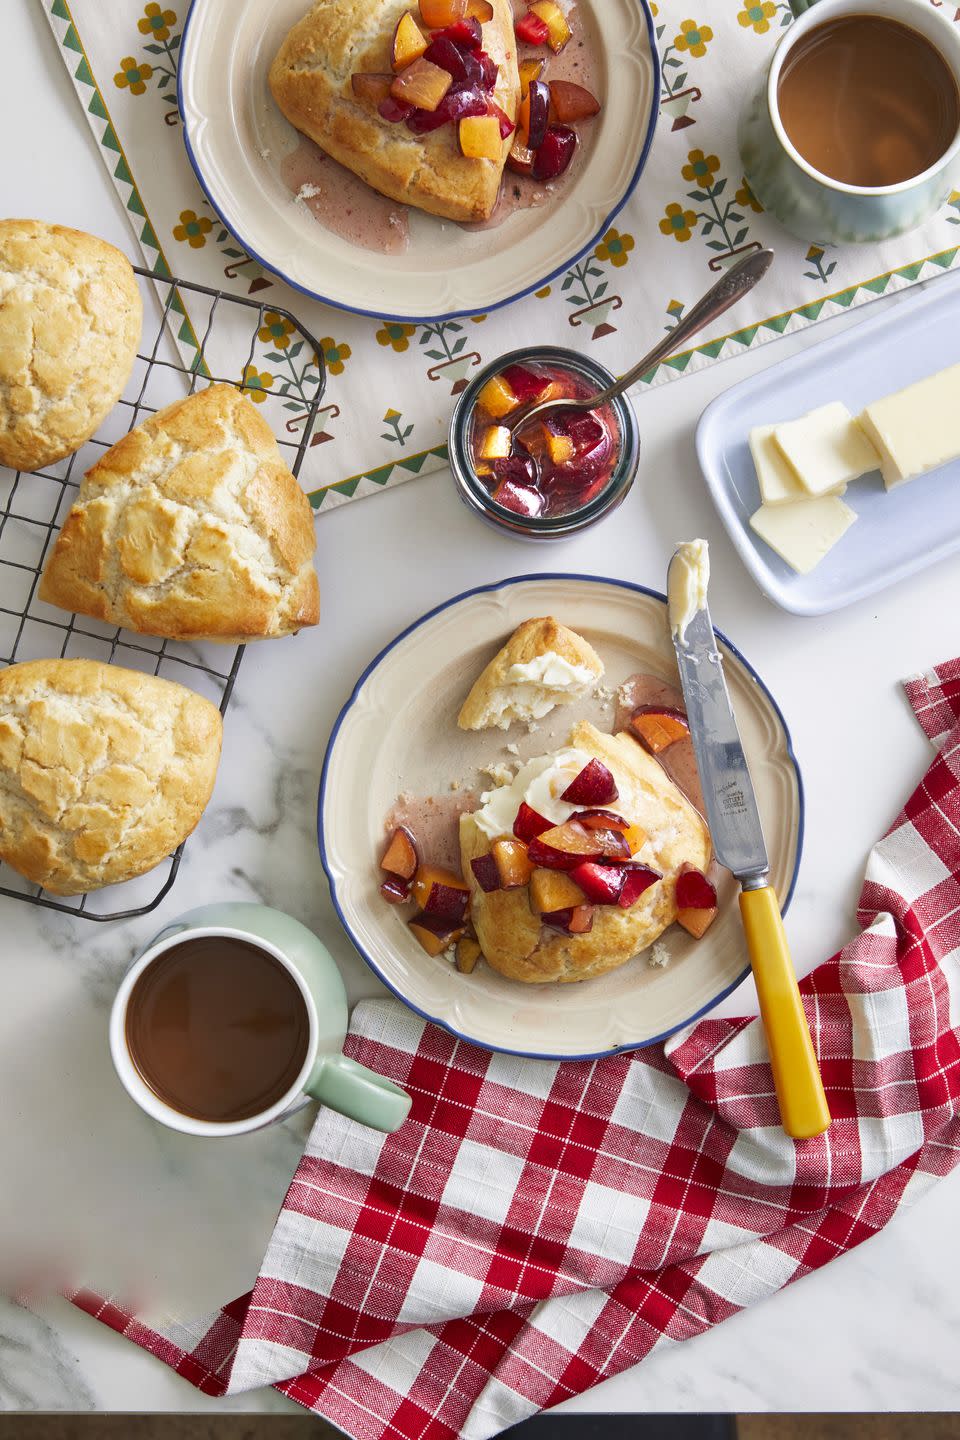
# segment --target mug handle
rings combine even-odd
[[[352,1119],[384,1132],[395,1132],[406,1119],[411,1106],[411,1097],[403,1090],[381,1075],[342,1055],[324,1057],[318,1070],[312,1074],[305,1088],[307,1094]]]

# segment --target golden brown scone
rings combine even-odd
[[[103,240],[83,232],[34,220],[0,220],[0,463],[19,470],[35,471],[74,452],[89,438],[116,403],[130,374],[141,334],[142,301],[132,267],[123,254]]]
[[[79,894],[143,874],[172,852],[193,831],[211,795],[219,762],[222,728],[221,714],[212,703],[177,683],[90,659],[24,661],[0,672],[0,858],[30,880],[59,895]]]
[[[577,699],[590,692],[604,673],[603,662],[586,640],[550,616],[523,622],[476,680],[459,714],[458,726],[466,731],[495,727],[507,729],[514,720],[527,721],[540,719],[557,705]],[[512,671],[515,666],[532,667],[532,673],[521,676]],[[561,664],[549,666],[551,657],[559,657]],[[581,675],[569,675],[569,667],[574,667]],[[537,661],[543,673],[538,673]]]
[[[424,136],[413,135],[405,124],[385,121],[371,103],[353,96],[352,72],[391,73],[393,35],[400,17],[410,9],[419,22],[419,10],[407,0],[319,0],[288,34],[270,68],[269,85],[278,106],[289,122],[375,189],[394,200],[452,220],[479,221],[490,217],[497,200],[502,174],[514,137],[505,139],[498,161],[464,157],[460,151],[457,124],[447,124]],[[493,0],[494,18],[483,26],[483,48],[500,68],[493,98],[515,123],[519,104],[519,80],[511,0]]]
[[[505,977],[527,983],[570,982],[596,977],[623,964],[651,944],[676,917],[675,888],[678,873],[685,862],[706,871],[712,852],[709,834],[701,817],[657,762],[626,731],[611,737],[584,721],[571,731],[570,745],[603,762],[614,775],[620,798],[610,807],[646,831],[648,838],[638,857],[664,876],[627,909],[597,905],[590,933],[570,936],[541,925],[540,918],[530,908],[528,887],[485,893],[478,885],[469,862],[490,850],[492,842],[478,827],[471,813],[460,818],[461,867],[471,887],[471,916],[485,959]]]
[[[283,462],[273,432],[248,401],[231,385],[217,384],[164,408],[111,447],[86,475],[45,569],[39,592],[43,601],[137,631],[182,640],[207,639],[240,641],[290,634],[319,620],[319,589],[313,562],[315,532],[311,507],[297,480]]]

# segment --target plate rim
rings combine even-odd
[[[575,581],[610,586],[648,596],[666,605],[667,595],[641,583],[602,576],[559,571],[518,574],[468,589],[431,608],[396,635],[365,666],[339,712],[328,739],[319,784],[317,810],[317,835],[320,858],[337,918],[354,949],[386,988],[408,1009],[461,1041],[487,1051],[540,1060],[577,1062],[593,1060],[657,1045],[703,1017],[735,990],[752,971],[749,962],[729,985],[688,1017],[659,1034],[637,1042],[626,1043],[596,1051],[572,1054],[522,1050],[503,1045],[495,1046],[460,1031],[445,1020],[422,1009],[401,993],[357,940],[342,910],[328,862],[324,839],[323,810],[333,749],[342,727],[368,677],[391,652],[412,633],[454,605],[478,595],[534,581]],[[739,661],[764,694],[782,728],[788,757],[795,773],[798,790],[797,843],[792,875],[781,908],[786,915],[797,885],[805,834],[805,790],[801,768],[795,752],[791,732],[778,702],[758,672],[723,631],[715,628],[715,635]]]
[[[657,128],[662,92],[660,58],[654,22],[649,0],[632,0],[643,12],[652,62],[653,85],[646,132],[637,163],[622,195],[608,214],[597,232],[586,244],[543,277],[509,296],[478,309],[459,309],[444,313],[421,315],[367,309],[332,298],[292,279],[251,246],[211,194],[194,150],[186,118],[183,93],[183,81],[192,23],[205,0],[193,0],[183,27],[177,74],[176,93],[181,132],[188,160],[204,195],[227,227],[252,258],[294,290],[333,308],[373,319],[384,319],[396,323],[441,323],[482,313],[491,314],[530,295],[554,281],[598,244],[634,193],[645,169]]]

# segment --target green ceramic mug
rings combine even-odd
[[[785,32],[767,68],[748,97],[740,119],[738,141],[746,177],[759,202],[789,230],[803,239],[820,243],[868,242],[885,239],[919,226],[937,211],[960,181],[960,132],[940,159],[926,171],[898,184],[871,189],[836,181],[813,168],[792,145],[781,122],[777,105],[778,85],[783,66],[793,46],[812,29],[831,19],[866,13],[898,21],[923,35],[934,45],[953,72],[960,88],[960,36],[952,22],[925,0],[789,0],[796,19]]]
[[[110,1022],[110,1051],[119,1077],[131,1098],[154,1118],[179,1132],[201,1136],[235,1136],[254,1131],[288,1117],[312,1099],[375,1129],[392,1133],[405,1121],[411,1105],[410,1096],[392,1082],[341,1054],[348,1021],[346,993],[334,960],[322,942],[300,922],[279,911],[254,903],[232,902],[206,906],[190,911],[161,930],[128,970],[115,997]],[[165,1104],[147,1085],[134,1064],[126,1042],[126,1015],[130,994],[142,972],[170,948],[187,938],[226,937],[257,946],[283,965],[298,985],[307,1009],[310,1035],[306,1058],[297,1079],[284,1096],[267,1110],[239,1122],[217,1123],[194,1119]]]

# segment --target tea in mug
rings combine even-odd
[[[902,22],[869,14],[852,14],[824,22],[804,35],[787,54],[779,79],[777,101],[780,118],[789,140],[806,162],[823,175],[849,185],[874,189],[910,180],[935,164],[952,144],[960,127],[960,97],[953,71],[934,44]]]

